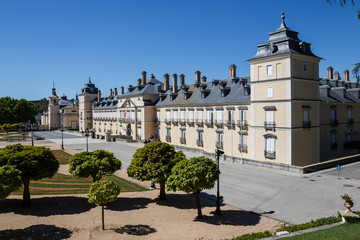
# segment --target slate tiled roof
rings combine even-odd
[[[328,102],[355,103],[360,103],[359,95],[360,91],[360,89],[357,83],[353,82],[346,82],[342,80],[330,79],[320,79],[319,84],[319,95],[320,101],[324,102]]]

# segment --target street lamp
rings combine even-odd
[[[61,126],[61,130],[60,128],[62,140],[61,149],[64,150],[63,136],[64,129],[62,124]]]
[[[220,204],[220,199],[224,198],[221,196],[220,195],[219,184],[219,180],[220,176],[217,181],[217,193],[216,208],[216,212],[215,210],[216,215],[221,215]],[[219,159],[220,155],[224,154],[224,151],[217,149],[215,150],[216,156],[216,161],[218,169],[219,172]]]
[[[85,131],[86,143],[86,150],[88,153],[88,142],[89,132],[88,127]]]

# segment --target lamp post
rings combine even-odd
[[[62,124],[61,126],[61,130],[60,128],[62,141],[61,148],[63,151],[64,149],[63,136],[64,129]]]
[[[220,196],[219,184],[219,180],[220,176],[217,181],[217,193],[216,208],[216,212],[215,210],[216,215],[221,215],[220,204],[220,199],[222,199],[222,196]],[[216,156],[216,161],[218,169],[219,172],[219,159],[220,155],[224,154],[225,153],[221,150],[217,149],[215,150]]]
[[[88,153],[88,142],[89,132],[88,127],[85,131],[86,143],[86,150]]]

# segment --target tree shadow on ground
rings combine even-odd
[[[56,240],[67,239],[71,237],[72,232],[69,230],[65,228],[61,228],[54,225],[47,225],[42,224],[38,225],[34,225],[23,229],[8,230],[4,230],[0,231],[0,239],[5,240],[14,240],[12,239],[23,240],[33,239],[40,240],[49,240],[47,239]]]
[[[212,216],[202,216],[205,218],[201,219],[195,219],[195,221],[203,222],[214,225],[222,225],[243,226],[252,226],[257,225],[260,221],[261,216],[259,214],[252,212],[241,210],[222,210],[220,215],[215,215],[215,212],[211,212]]]
[[[147,198],[133,198],[119,197],[117,201],[110,203],[109,202],[106,206],[106,210],[107,209],[115,211],[127,211],[141,209],[147,208],[147,205],[150,203],[155,202],[151,199]]]
[[[163,206],[174,207],[174,208],[183,209],[196,209],[196,203],[194,195],[193,193],[188,194],[184,193],[186,194],[166,194],[167,199],[165,200],[156,199],[156,204]],[[201,207],[216,207],[216,202],[211,199],[210,199],[205,195],[201,193],[200,196]]]
[[[14,212],[15,214],[26,215],[30,215],[42,217],[45,217],[53,215],[66,215],[77,214],[82,213],[87,211],[96,206],[89,203],[87,198],[83,197],[65,196],[56,196],[52,197],[48,197],[31,199],[31,208],[26,208],[22,207],[22,199],[6,199],[0,202],[0,213]]]
[[[151,234],[157,232],[157,230],[156,229],[151,227],[148,225],[126,225],[124,226],[113,230],[117,233],[122,234],[124,234],[125,233],[129,235],[142,236]]]

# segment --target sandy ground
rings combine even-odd
[[[167,201],[158,200],[159,189],[154,190],[142,192],[120,193],[118,201],[108,205],[105,210],[105,230],[101,230],[101,207],[89,204],[85,195],[32,196],[32,208],[21,208],[21,196],[11,196],[0,202],[0,239],[105,239],[192,239],[221,239],[230,238],[248,233],[268,230],[272,231],[280,226],[280,222],[269,218],[263,217],[253,212],[249,212],[226,205],[221,206],[222,216],[215,215],[216,202],[202,195],[201,197],[202,211],[205,219],[196,220],[197,211],[193,195],[180,192],[167,192]],[[126,171],[117,171],[117,175],[141,184],[142,186],[149,187],[149,182],[139,182],[127,177]],[[67,173],[67,166],[63,164],[58,172]],[[58,149],[58,146],[49,144],[50,149]],[[65,151],[74,154],[69,149]]]

